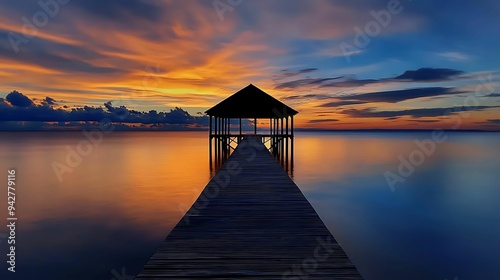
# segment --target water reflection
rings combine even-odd
[[[500,243],[496,237],[500,234],[500,205],[496,202],[500,192],[497,183],[500,179],[500,174],[496,171],[500,165],[500,134],[482,134],[450,133],[450,139],[436,148],[435,152],[393,191],[389,187],[383,175],[386,170],[392,170],[399,164],[398,155],[406,156],[415,149],[414,139],[428,139],[427,133],[391,134],[336,133],[332,134],[310,134],[297,138],[296,165],[296,181],[328,227],[344,248],[366,279],[453,279],[456,275],[460,279],[482,279],[495,278],[500,271],[495,262],[500,258]]]
[[[19,249],[19,263],[23,263],[23,269],[16,273],[18,279],[111,279],[110,269],[126,266],[131,274],[137,273],[143,264],[193,203],[210,177],[206,162],[207,158],[202,156],[206,150],[206,133],[128,133],[116,132],[107,136],[101,144],[93,147],[92,153],[82,159],[81,163],[64,174],[60,183],[51,164],[56,161],[64,164],[68,153],[67,146],[73,147],[85,138],[79,133],[22,133],[16,134],[2,133],[0,143],[1,169],[16,168],[18,176],[18,216],[20,220],[18,231]],[[6,252],[5,241],[0,246],[2,252]],[[0,260],[5,261],[5,253]],[[2,211],[3,219],[7,215]]]
[[[500,272],[496,264],[500,256],[500,211],[499,198],[500,134],[451,133],[449,141],[437,147],[435,152],[409,177],[392,192],[382,173],[398,166],[398,155],[407,156],[415,147],[414,139],[427,139],[427,133],[392,134],[388,133],[297,133],[295,140],[294,179],[330,230],[339,241],[366,279],[454,279],[494,279]],[[137,273],[206,185],[210,177],[207,133],[203,132],[127,133],[117,132],[110,134],[77,166],[63,175],[60,183],[52,167],[52,162],[64,162],[68,153],[67,146],[74,146],[84,139],[81,133],[31,133],[0,133],[0,171],[15,167],[18,175],[18,241],[19,269],[14,278],[4,270],[0,271],[0,279],[111,279],[113,269],[120,272],[123,266],[130,275]],[[7,243],[1,242],[0,252],[7,252]],[[6,261],[6,254],[0,254],[0,261]],[[0,218],[5,219],[6,211],[1,211]]]

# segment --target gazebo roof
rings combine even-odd
[[[260,89],[252,84],[251,84],[235,93],[205,112],[207,114],[211,116],[229,118],[275,118],[292,116],[298,114],[298,112]]]

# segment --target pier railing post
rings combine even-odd
[[[212,163],[212,116],[209,116],[209,154],[210,166]]]
[[[254,134],[257,134],[257,118],[254,118]]]
[[[238,144],[241,143],[242,137],[242,118],[239,118],[239,131]]]

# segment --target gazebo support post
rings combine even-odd
[[[295,141],[293,133],[293,116],[290,116],[290,151],[290,171],[292,174],[293,176],[293,142]]]
[[[284,134],[284,118],[282,117],[280,118],[281,122],[281,142],[280,153],[281,161],[283,164],[284,158],[284,139],[285,141]]]
[[[257,134],[257,118],[254,118],[254,134]]]
[[[289,125],[288,116],[286,116],[286,127],[285,150],[285,155],[286,162],[285,164],[287,170],[288,168],[288,164],[289,146]]]
[[[209,149],[210,165],[212,161],[212,116],[209,116]]]

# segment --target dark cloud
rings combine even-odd
[[[91,14],[97,15],[105,19],[109,19],[119,21],[124,21],[131,18],[138,18],[151,21],[153,22],[160,19],[162,14],[160,9],[156,6],[151,4],[151,1],[135,0],[109,0],[105,1],[97,0],[86,0],[84,1],[78,1],[72,2],[72,5],[76,5]]]
[[[111,101],[103,104],[104,107],[95,107],[85,106],[66,110],[49,106],[55,104],[55,100],[49,97],[42,100],[41,105],[34,104],[33,101],[21,93],[15,91],[7,95],[7,99],[0,99],[0,121],[9,122],[17,121],[40,122],[99,122],[105,120],[121,123],[150,124],[194,125],[199,126],[203,126],[208,125],[208,117],[204,116],[192,116],[186,111],[180,108],[171,109],[169,112],[159,112],[152,110],[148,112],[141,112],[129,109],[124,106],[114,107]]]
[[[321,87],[325,88],[326,87],[360,87],[365,85],[379,83],[380,81],[381,80],[369,79],[364,79],[360,80],[349,78],[345,79],[345,80],[337,82],[329,83],[321,85]]]
[[[50,105],[54,105],[56,104],[56,100],[52,99],[54,98],[47,97],[43,100],[44,104]]]
[[[308,123],[318,123],[333,122],[337,122],[340,120],[336,119],[312,119],[314,120],[309,120]]]
[[[500,124],[500,119],[488,119],[487,122],[489,123],[496,124]]]
[[[113,101],[109,101],[105,103],[104,104],[105,108],[111,113],[116,115],[123,116],[127,115],[129,111],[125,106],[115,107],[113,107],[112,102]]]
[[[372,102],[380,102],[395,103],[411,99],[426,97],[445,95],[453,94],[457,94],[462,93],[449,88],[437,87],[433,87],[429,88],[423,88],[407,89],[391,91],[376,92],[361,94],[355,96],[355,100],[361,101]]]
[[[9,93],[6,97],[6,99],[11,105],[19,107],[29,107],[33,105],[33,101],[26,96],[19,92],[15,90],[13,92]]]
[[[330,78],[326,78],[314,79],[309,78],[307,79],[303,79],[286,82],[281,83],[275,86],[275,89],[292,89],[304,86],[311,85],[320,85],[325,82],[338,79],[340,79],[343,77],[334,77]]]
[[[343,101],[339,101],[329,102],[321,105],[320,107],[338,107],[350,105],[364,104],[368,102],[363,101],[349,100],[341,100]]]
[[[462,93],[452,88],[436,87],[429,88],[419,88],[390,91],[374,92],[359,94],[358,95],[335,97],[340,100],[326,103],[320,106],[323,107],[335,107],[349,105],[353,105],[369,103],[376,102],[391,103],[395,103],[407,100],[425,97],[429,97],[447,95],[453,95]]]
[[[500,94],[498,93],[491,93],[485,96],[486,97],[500,97]]]
[[[439,120],[410,120],[411,122],[426,123],[432,123],[439,122]]]
[[[290,70],[282,70],[283,74],[281,74],[285,77],[291,77],[298,76],[298,75],[310,73],[319,70],[318,68],[305,68],[307,69],[303,69],[293,72],[288,71]]]
[[[317,99],[328,98],[328,96],[317,94],[308,94],[304,95],[294,95],[283,98],[283,100],[288,100],[305,99]]]
[[[305,68],[307,69],[303,69],[298,72],[302,74],[304,73],[308,73],[313,72],[319,70],[318,68]]]
[[[372,108],[360,109],[347,109],[342,111],[342,113],[352,117],[361,118],[390,118],[406,116],[410,116],[415,118],[432,117],[436,117],[445,116],[465,111],[480,111],[495,108],[499,108],[500,106],[477,106],[473,107],[460,107],[438,108],[430,108],[412,109],[393,111],[376,111]]]
[[[394,78],[394,79],[399,80],[403,80],[417,82],[428,82],[443,81],[450,80],[464,73],[465,72],[452,69],[442,68],[421,68],[417,70],[410,70],[406,71],[401,75]]]
[[[39,47],[37,46],[42,46],[41,40],[36,41],[34,37],[27,48],[23,48],[23,50],[16,55],[16,63],[26,65],[36,65],[47,69],[51,69],[63,72],[72,73],[114,74],[121,73],[128,73],[125,70],[111,67],[103,67],[89,63],[72,55],[71,57],[65,56],[55,47],[49,48]],[[4,58],[8,60],[12,58],[13,51],[11,47],[4,44],[5,45],[0,45],[0,58]]]
[[[432,82],[447,81],[456,78],[465,73],[462,71],[444,68],[422,68],[415,70],[409,70],[398,76],[379,79],[363,79],[359,80],[354,77],[349,75],[332,78],[317,78],[301,79],[278,83],[275,88],[280,89],[290,89],[308,86],[319,86],[324,88],[333,87],[358,87],[372,84],[390,82]]]

